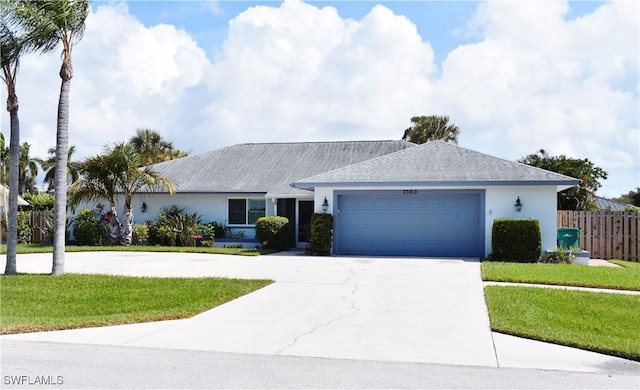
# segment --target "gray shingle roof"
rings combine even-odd
[[[635,206],[627,204],[612,199],[608,199],[603,197],[595,196],[595,202],[598,206],[600,210],[620,211],[630,209]]]
[[[312,188],[316,186],[343,184],[370,185],[399,183],[398,184],[454,185],[545,184],[561,186],[565,188],[578,184],[578,179],[523,164],[498,158],[441,141],[433,141],[418,146],[324,173],[295,182],[294,186],[298,188]]]
[[[179,193],[266,193],[270,196],[279,196],[308,194],[308,191],[293,188],[289,185],[294,181],[415,146],[413,143],[402,141],[353,141],[349,142],[262,143],[258,144],[240,144],[153,165],[160,174],[173,180]]]

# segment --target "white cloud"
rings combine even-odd
[[[461,143],[495,155],[515,159],[543,148],[553,154],[564,154],[578,158],[588,158],[609,172],[608,189],[602,192],[614,197],[640,184],[639,161],[640,144],[638,121],[638,4],[634,2],[616,2],[604,5],[591,14],[572,20],[565,20],[568,4],[560,2],[493,2],[480,5],[476,16],[469,26],[484,37],[479,42],[458,47],[447,56],[435,93],[461,128]]]
[[[74,76],[71,82],[70,101],[70,145],[76,145],[78,158],[100,152],[104,144],[127,140],[138,127],[152,127],[164,133],[182,129],[177,126],[183,121],[175,115],[188,109],[184,95],[191,87],[196,86],[202,81],[205,70],[210,64],[204,52],[188,34],[170,25],[159,25],[146,28],[129,13],[125,5],[119,4],[112,6],[100,6],[88,16],[84,37],[73,49]],[[57,74],[60,64],[59,52],[43,56],[31,54],[22,59],[18,85],[18,92],[22,102],[20,109],[22,140],[33,143],[32,152],[35,156],[46,156],[46,150],[55,145],[55,123],[60,80]]]
[[[510,2],[480,3],[476,14],[466,27],[477,41],[452,49],[438,71],[430,43],[440,37],[420,36],[412,19],[420,15],[401,16],[377,4],[361,20],[345,19],[332,7],[319,7],[296,0],[286,0],[280,5],[251,7],[229,21],[228,36],[211,60],[190,34],[171,25],[143,26],[122,3],[100,5],[88,18],[85,37],[74,49],[75,76],[71,87],[70,144],[76,145],[79,157],[99,152],[105,143],[126,140],[139,127],[155,128],[182,150],[200,152],[239,142],[369,139],[399,139],[413,115],[446,114],[461,130],[460,145],[512,160],[544,148],[551,153],[590,159],[610,173],[603,193],[614,197],[640,184],[639,165],[638,3],[634,2],[608,2],[591,13],[569,21],[567,2]],[[60,64],[59,52],[48,56],[29,55],[23,59],[18,84],[23,139],[33,144],[31,153],[42,158],[55,142],[55,121],[60,80],[57,75]],[[217,2],[213,10],[202,13],[213,19],[220,16]],[[8,129],[8,115],[3,116],[3,129]]]
[[[342,19],[333,7],[318,8],[295,0],[288,0],[279,7],[253,7],[230,21],[229,36],[211,70],[208,82],[215,95],[208,111],[216,135],[233,142],[325,140],[330,139],[356,139],[399,138],[403,126],[427,97],[431,84],[429,78],[434,69],[431,46],[421,40],[413,23],[404,17],[396,15],[383,6],[376,6],[360,21]]]

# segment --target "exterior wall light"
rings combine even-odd
[[[516,209],[517,212],[520,212],[523,206],[523,204],[518,196],[516,201],[514,205]]]
[[[141,206],[140,211],[143,213],[145,213],[147,209],[147,205],[146,202],[143,201]]]
[[[324,197],[324,200],[322,204],[321,204],[323,212],[325,212],[326,213],[328,209],[329,205],[328,201],[326,197]]]

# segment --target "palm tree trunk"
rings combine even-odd
[[[17,274],[17,216],[19,177],[20,140],[18,110],[18,100],[14,90],[9,93],[7,100],[7,108],[10,113],[10,153],[9,176],[9,204],[7,230],[7,248],[5,274]]]
[[[66,218],[67,194],[67,174],[68,140],[69,100],[70,81],[72,77],[71,58],[65,58],[61,67],[60,76],[62,80],[58,108],[57,129],[56,140],[55,183],[54,206],[54,223],[53,258],[52,275],[59,275],[64,273],[65,255]]]
[[[123,220],[122,242],[120,242],[124,245],[131,245],[132,241],[133,212],[131,206],[131,200],[129,196],[125,201]]]

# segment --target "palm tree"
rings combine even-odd
[[[121,143],[111,146],[106,146],[103,154],[87,158],[82,165],[81,177],[70,186],[71,205],[75,206],[81,202],[94,201],[102,199],[110,202],[112,214],[117,218],[115,207],[117,193],[123,192],[124,196],[124,204],[122,242],[130,245],[133,221],[132,200],[134,194],[142,190],[158,191],[165,190],[171,194],[175,193],[174,184],[168,179],[160,175],[150,166],[144,166],[144,161],[142,155],[136,151],[132,145],[127,143]]]
[[[441,140],[455,144],[457,144],[459,132],[458,127],[449,123],[449,116],[442,116],[432,115],[430,116],[411,117],[412,127],[406,129],[402,138],[403,140],[415,143],[420,144],[435,140]]]
[[[16,91],[16,80],[20,57],[25,47],[23,41],[9,25],[10,14],[7,7],[3,7],[0,16],[0,60],[2,68],[2,73],[1,77],[7,88],[7,103],[6,107],[10,115],[10,136],[9,159],[9,196],[7,232],[7,256],[5,274],[16,274],[17,222],[18,192],[18,181],[20,138],[18,111],[19,107]],[[2,144],[4,149],[4,135]]]
[[[136,130],[136,134],[128,141],[143,158],[144,165],[149,165],[186,156],[186,153],[174,148],[173,144],[163,139],[160,133],[156,130],[140,128]]]
[[[20,153],[19,164],[19,193],[22,194],[26,193],[27,191],[32,192],[35,190],[36,178],[38,174],[38,159],[31,158],[30,153],[30,143],[25,142],[20,146],[19,155]]]
[[[55,189],[54,185],[55,175],[55,148],[50,148],[48,151],[50,157],[45,160],[37,159],[39,164],[46,172],[43,182],[48,185],[48,191],[51,191]],[[70,185],[78,179],[80,175],[81,166],[81,162],[72,160],[72,156],[75,152],[75,146],[71,145],[68,150],[67,163],[68,180],[66,184]]]
[[[89,0],[15,0],[9,2],[11,21],[27,34],[26,44],[28,49],[44,53],[51,51],[62,45],[62,63],[59,73],[61,84],[58,107],[56,141],[55,189],[54,224],[54,241],[52,276],[64,273],[67,190],[67,165],[70,81],[73,76],[72,57],[72,48],[74,44],[80,41],[84,33],[85,21],[89,11]]]

